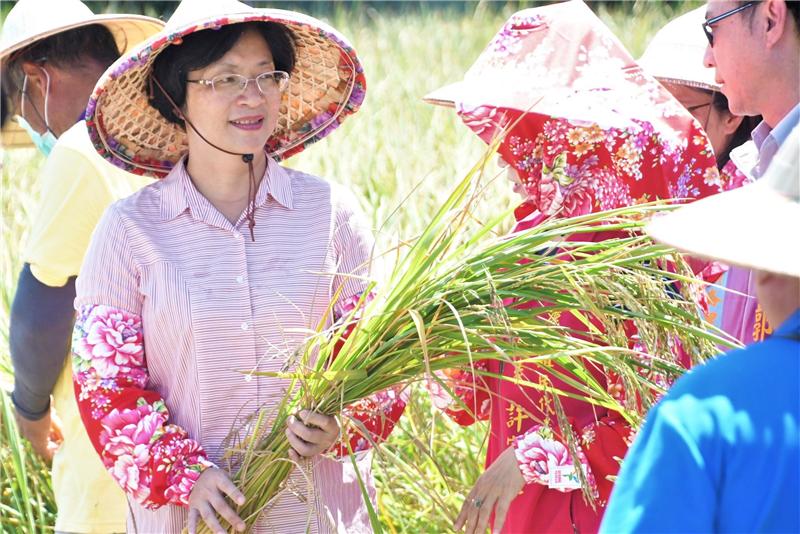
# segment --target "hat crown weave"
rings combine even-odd
[[[174,31],[180,28],[197,21],[209,19],[216,17],[222,17],[237,13],[243,13],[255,11],[255,9],[237,0],[182,0],[166,23],[164,30],[168,32]]]
[[[92,19],[95,15],[89,8],[79,0],[19,0],[10,11],[4,22],[0,39],[0,54],[24,41],[32,39],[38,35],[46,34],[72,24],[78,24]]]
[[[660,29],[652,39],[638,62],[640,66],[652,76],[662,81],[694,86],[716,91],[720,91],[720,86],[715,80],[715,69],[706,67],[703,60],[708,43],[702,31],[701,26],[705,19],[705,7],[700,7],[673,19]]]

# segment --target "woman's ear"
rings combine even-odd
[[[723,130],[726,135],[732,136],[738,129],[742,123],[745,118],[744,116],[733,115],[729,112],[723,112],[721,120]]]

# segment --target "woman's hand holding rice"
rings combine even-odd
[[[217,515],[221,516],[238,531],[244,531],[246,525],[226,500],[226,496],[240,506],[245,503],[245,497],[239,489],[233,483],[226,472],[217,468],[208,468],[200,476],[194,486],[190,495],[189,502],[188,533],[193,534],[197,531],[198,518],[202,518],[206,525],[216,533],[224,534],[226,530],[219,523]]]
[[[303,457],[312,457],[330,449],[340,438],[341,430],[338,420],[334,417],[306,410],[301,410],[298,415],[290,418],[287,425],[286,434],[291,447],[289,455],[293,461],[298,461]]]

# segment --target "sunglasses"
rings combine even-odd
[[[743,11],[757,4],[757,2],[748,2],[736,8],[725,12],[713,18],[705,20],[702,24],[703,29],[710,46],[713,47],[714,43],[713,30],[712,25],[715,24],[728,17]]]

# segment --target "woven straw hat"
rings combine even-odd
[[[728,264],[746,268],[800,277],[800,246],[792,237],[800,226],[800,127],[796,127],[780,148],[763,177],[753,184],[697,201],[651,222],[645,230],[657,240],[693,255],[722,261]]]
[[[187,150],[186,129],[165,119],[148,102],[149,86],[148,81],[154,60],[168,46],[180,44],[183,37],[197,31],[246,22],[275,22],[288,26],[295,38],[296,62],[288,86],[282,97],[277,128],[264,147],[272,157],[285,159],[331,133],[345,117],[357,111],[365,97],[365,81],[362,67],[353,48],[340,33],[317,19],[295,12],[271,9],[256,9],[234,0],[183,0],[161,33],[146,41],[113,64],[98,82],[87,108],[86,120],[90,137],[101,156],[129,172],[157,177],[164,177]]]
[[[161,21],[147,16],[119,14],[96,15],[84,4],[79,0],[19,0],[10,11],[3,24],[0,40],[0,62],[4,62],[9,56],[41,40],[63,32],[94,24],[101,24],[109,29],[114,37],[120,51],[124,53],[145,39],[161,30],[165,24]],[[11,119],[2,130],[2,143],[5,148],[27,147],[32,146],[29,136]]]
[[[705,19],[705,7],[699,7],[672,20],[656,33],[642,56],[638,61],[639,65],[652,76],[662,82],[690,86],[713,91],[720,91],[721,87],[715,80],[715,69],[705,67],[703,59],[708,43],[701,26]]]

